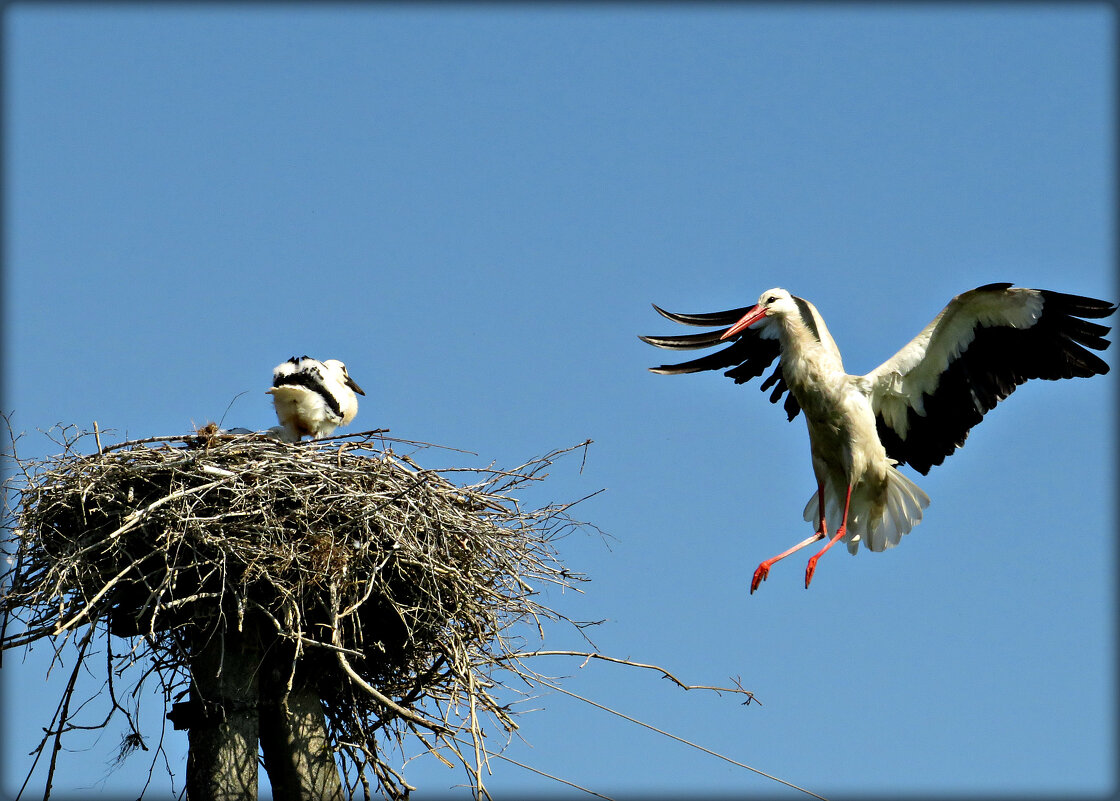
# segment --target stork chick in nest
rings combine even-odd
[[[277,417],[281,425],[274,430],[285,442],[298,442],[304,435],[316,439],[328,436],[339,426],[349,424],[354,418],[358,409],[356,393],[364,395],[364,391],[350,377],[344,364],[336,359],[321,361],[305,356],[291,358],[273,369],[273,387],[266,392],[272,395]]]

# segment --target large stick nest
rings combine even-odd
[[[521,670],[510,627],[527,621],[539,631],[542,619],[565,619],[538,600],[542,584],[569,586],[577,579],[558,562],[553,541],[576,525],[563,504],[524,510],[510,493],[536,480],[561,450],[512,469],[424,469],[397,449],[416,451],[420,444],[388,439],[374,432],[291,446],[261,435],[225,435],[211,425],[190,436],[131,441],[80,454],[73,429],[62,438],[63,453],[40,462],[16,460],[14,517],[17,551],[4,580],[3,614],[24,624],[19,634],[4,632],[5,649],[90,626],[138,641],[149,651],[169,700],[186,687],[190,654],[202,635],[256,627],[290,673],[286,682],[315,689],[324,702],[331,734],[365,786],[367,767],[391,795],[408,786],[378,755],[374,733],[420,733],[427,746],[453,751],[472,772],[478,767],[479,713],[486,713],[508,732],[516,728],[493,674],[498,669]],[[465,744],[476,753],[465,758],[457,749]]]

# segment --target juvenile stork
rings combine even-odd
[[[286,442],[297,442],[305,435],[316,439],[331,435],[337,426],[349,424],[355,417],[358,407],[356,394],[366,394],[349,375],[342,361],[332,359],[321,361],[306,356],[290,358],[273,369],[273,387],[266,391],[273,396],[273,402],[280,426],[277,432]]]
[[[906,463],[924,475],[964,443],[969,431],[998,403],[1028,379],[1059,379],[1107,374],[1109,365],[1085,348],[1105,350],[1109,327],[1080,318],[1108,318],[1117,305],[1085,297],[994,282],[956,296],[914,339],[883,364],[864,376],[846,374],[839,351],[814,305],[778,287],[763,293],[755,306],[704,314],[675,314],[653,306],[662,316],[681,324],[723,328],[693,335],[640,338],[649,344],[666,349],[697,349],[732,342],[727,348],[690,361],[650,369],[662,375],[724,369],[738,384],[759,376],[777,357],[779,365],[761,385],[775,404],[781,397],[789,420],[805,412],[817,489],[805,508],[804,519],[815,525],[815,534],[759,565],[752,578],[751,593],[767,578],[772,564],[820,539],[828,543],[808,561],[804,584],[808,588],[820,557],[840,539],[854,555],[861,541],[873,552],[892,547],[920,521],[929,497],[897,468]],[[831,538],[826,522],[840,520]]]

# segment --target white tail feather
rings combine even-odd
[[[854,490],[849,511],[847,532],[844,539],[851,554],[856,554],[862,540],[870,550],[877,552],[893,547],[922,520],[923,511],[929,504],[929,497],[923,490],[896,468],[892,467],[887,470],[887,489],[886,498],[876,519],[869,520],[875,506],[859,484]],[[843,515],[842,499],[845,489],[828,487],[826,491],[825,517],[837,527]],[[805,507],[803,518],[809,523],[818,524],[818,496],[815,492]]]

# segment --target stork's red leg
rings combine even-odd
[[[805,587],[808,588],[814,573],[817,560],[838,541],[843,537],[846,532],[846,528],[849,511],[852,486],[848,484],[846,495],[845,504],[842,521],[840,526],[836,533],[822,549],[809,560],[806,570]]]
[[[827,536],[824,532],[818,532],[801,542],[780,554],[764,561],[759,565],[754,574],[751,585],[750,593],[752,594],[767,577],[771,566],[778,561],[803,548]]]
[[[827,532],[824,511],[824,487],[818,483],[819,511],[819,526],[815,534],[780,554],[764,561],[757,567],[752,580],[750,591],[751,595],[760,586],[761,582],[767,579],[769,571],[772,565],[793,553],[827,536]]]

